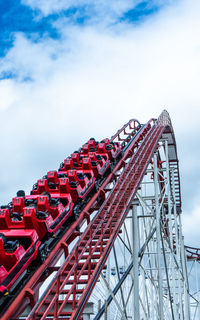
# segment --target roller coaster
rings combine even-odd
[[[99,142],[92,137],[78,150],[74,152],[61,163],[59,169],[50,171],[35,183],[28,196],[20,189],[10,203],[0,206],[0,315],[2,320],[17,319],[37,320],[50,319],[60,320],[69,319],[127,319],[200,319],[200,300],[198,284],[200,249],[184,246],[181,221],[182,207],[179,167],[175,137],[169,114],[164,110],[158,119],[150,119],[145,125],[133,118],[114,134],[110,139],[106,138]]]

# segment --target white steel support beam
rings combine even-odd
[[[158,290],[159,298],[158,296],[159,302],[158,310],[159,314],[159,318],[160,320],[164,320],[163,309],[163,293],[162,280],[161,261],[161,240],[160,221],[159,201],[158,194],[158,175],[157,160],[157,156],[158,155],[154,154],[154,180],[155,200],[156,220],[156,228],[157,248],[157,255],[158,281]]]
[[[100,276],[104,283],[107,289],[107,290],[112,297],[118,309],[121,314],[121,318],[122,320],[126,320],[124,313],[120,305],[120,304],[113,293],[112,290],[109,285],[107,281],[104,277],[102,273],[101,274]],[[107,319],[109,320],[109,318]]]
[[[167,178],[166,182],[167,186],[166,187],[168,199],[168,207],[169,227],[169,231],[170,245],[172,251],[173,249],[173,241],[174,241],[173,237],[172,218],[172,210],[171,195],[170,176],[169,160],[168,151],[168,142],[169,141],[165,140],[165,144],[166,162],[166,170]],[[173,311],[175,319],[178,318],[177,309],[177,301],[176,282],[176,278],[175,274],[176,266],[174,261],[174,257],[171,255],[170,254],[171,259],[171,263],[172,281],[172,286],[171,290],[173,299]]]
[[[182,229],[181,214],[179,214],[180,235],[181,241],[181,260],[183,273],[184,281],[184,313],[185,319],[191,320],[190,310],[189,289],[188,279],[186,262],[186,258],[184,246],[184,238],[182,234]]]
[[[196,294],[197,292],[196,297],[199,303],[200,300],[199,287],[198,271],[198,263],[199,262],[195,261],[195,272],[196,288]],[[198,302],[197,304],[197,309],[198,317],[200,320],[200,305]]]
[[[110,255],[110,267],[108,262],[107,265],[106,279],[101,278],[96,287],[101,288],[102,300],[102,310],[97,309],[98,315],[93,319],[121,320],[199,320],[200,318],[191,319],[190,310],[190,299],[183,239],[182,235],[180,214],[176,212],[176,164],[169,162],[168,147],[168,143],[166,139],[162,139],[154,156],[147,169],[132,205],[132,210],[130,210],[118,236]],[[194,313],[198,314],[198,288],[197,293],[192,296],[193,309],[195,307]]]
[[[178,279],[177,290],[178,288],[178,303],[177,308],[180,315],[180,320],[184,320],[183,307],[182,309],[183,293],[182,295],[183,290],[182,275],[180,271],[179,270],[182,270],[181,259],[181,242],[179,230],[180,227],[178,225],[177,218],[178,220],[176,207],[175,188],[175,178],[174,169],[173,167],[171,172],[172,180],[172,190],[173,206],[173,210],[175,226],[175,235],[176,251],[176,255],[179,269],[177,273],[176,275]]]
[[[140,319],[139,302],[139,266],[138,261],[139,245],[138,226],[137,207],[137,205],[133,204],[132,211],[132,225],[133,245],[133,263],[134,269],[133,267],[134,285],[134,300],[133,319],[135,320]]]

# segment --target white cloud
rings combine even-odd
[[[119,15],[128,10],[141,1],[135,0],[137,1],[131,0],[112,0],[108,1],[104,0],[95,1],[87,0],[47,0],[49,1],[43,0],[23,0],[22,3],[29,6],[34,9],[39,9],[45,17],[46,16],[50,14],[55,13],[72,8],[78,8],[86,6],[88,6],[95,9],[98,13],[102,12],[106,12],[110,14],[112,13],[118,15]]]
[[[29,6],[34,9],[39,9],[45,16],[55,12],[58,12],[62,10],[68,9],[75,6],[75,7],[81,5],[81,3],[81,1],[74,0],[76,1],[68,0],[51,0],[47,1],[43,0],[22,0],[22,3]],[[82,2],[83,3],[86,5],[90,2],[86,0]]]
[[[148,2],[143,0],[109,0],[111,1],[104,0],[100,0],[96,1],[92,0],[47,0],[49,1],[43,0],[22,0],[22,3],[30,7],[34,10],[39,10],[40,14],[37,16],[41,17],[59,13],[65,10],[73,9],[77,10],[85,10],[86,15],[90,16],[91,20],[95,20],[100,17],[101,23],[105,20],[110,21],[119,17],[123,16],[123,14],[135,8],[140,4],[144,4],[143,7],[148,9],[161,7],[164,6],[169,5],[175,1],[171,0],[152,0]]]
[[[200,132],[199,124],[200,114],[200,92],[199,88],[200,76],[200,40],[199,36],[200,26],[200,5],[198,1],[194,1],[192,7],[188,1],[181,1],[178,5],[165,9],[139,26],[127,24],[119,24],[112,28],[108,28],[97,25],[89,26],[83,28],[71,25],[65,19],[61,21],[59,27],[62,33],[60,41],[43,39],[37,43],[33,43],[22,34],[17,34],[14,46],[2,61],[1,70],[15,72],[19,77],[15,80],[2,80],[0,86],[1,98],[0,102],[1,122],[1,133],[0,146],[2,154],[0,159],[1,193],[1,202],[8,201],[17,189],[25,186],[28,191],[34,181],[48,170],[56,168],[63,158],[79,146],[92,135],[98,138],[110,136],[129,119],[134,117],[144,122],[148,121],[150,117],[157,117],[165,107],[170,112],[177,139],[181,163],[183,185],[188,185],[194,167],[191,161],[195,164],[195,174],[198,169],[199,157],[198,149]],[[192,198],[191,206],[195,207],[197,188],[190,188],[188,196],[188,189],[183,187],[185,200],[189,203]],[[200,176],[196,174],[193,182],[198,187]],[[29,76],[33,81],[28,83],[21,80]],[[192,149],[191,141],[195,139],[196,143]],[[192,165],[189,173],[188,162]]]
[[[17,79],[21,81],[27,78],[30,78],[34,80],[41,78],[46,77],[51,73],[51,65],[56,58],[57,52],[59,49],[59,43],[57,43],[53,40],[49,39],[45,39],[35,43],[28,39],[26,37],[23,33],[16,33],[15,38],[14,46],[8,52],[4,59],[2,57],[0,68],[0,72],[8,71],[13,73],[17,75]]]
[[[0,112],[7,109],[8,108],[14,103],[17,101],[18,97],[18,93],[16,89],[16,87],[12,80],[5,80],[0,82],[0,95],[1,99],[0,104]]]

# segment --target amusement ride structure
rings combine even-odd
[[[23,190],[19,190],[16,197],[7,205],[2,205],[0,211],[0,315],[2,320],[37,320],[52,319],[56,320],[103,319],[113,320],[118,319],[165,320],[163,319],[184,320],[200,319],[199,294],[198,280],[200,253],[199,249],[184,246],[181,221],[182,209],[178,158],[174,133],[168,112],[164,110],[158,119],[150,119],[145,125],[134,119],[128,122],[109,139],[105,139],[99,142],[92,138],[63,162],[57,171],[50,171],[33,186],[29,196]]]

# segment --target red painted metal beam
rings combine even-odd
[[[123,135],[125,134],[128,135],[133,133],[134,135],[135,130],[139,130],[141,126],[141,125],[138,120],[134,119],[129,120],[122,128],[118,130],[116,134],[111,137],[111,141],[114,141],[117,137],[118,141],[124,141]],[[131,131],[130,133],[126,131],[128,130],[126,129],[130,129]]]
[[[164,112],[158,121],[150,121],[140,132],[126,151],[123,157],[114,170],[112,175],[117,173],[120,168],[124,167],[123,171],[117,180],[113,189],[102,205],[95,217],[90,223],[85,231],[81,236],[78,242],[59,270],[51,284],[33,309],[27,320],[36,319],[45,319],[49,316],[59,319],[65,315],[70,317],[70,319],[80,319],[83,310],[88,300],[93,288],[104,265],[130,207],[133,199],[153,154],[157,147],[160,138],[166,126],[169,126],[168,115]],[[71,315],[64,310],[65,305],[72,302],[72,308]],[[64,300],[59,300],[60,294],[66,293]],[[77,297],[80,296],[80,286],[82,289],[81,299]],[[100,259],[95,258],[100,251]],[[87,283],[83,284],[82,280],[86,278]],[[85,208],[86,212],[90,208]],[[124,162],[129,159],[128,163]],[[66,290],[66,284],[68,289]]]
[[[32,310],[26,320],[35,319],[45,319],[50,316],[51,319],[81,319],[81,315],[100,273],[104,266],[107,258],[130,207],[135,194],[144,175],[147,167],[158,144],[158,142],[164,132],[168,132],[173,135],[173,131],[168,113],[164,111],[161,115],[158,120],[152,119],[143,127],[135,119],[131,120],[116,133],[111,139],[114,140],[122,141],[124,153],[122,158],[105,181],[98,191],[88,203],[78,219],[63,236],[52,251],[47,259],[44,263],[35,273],[2,317],[1,320],[17,319],[21,311],[29,304]],[[38,302],[37,300],[38,289],[41,282],[45,277],[45,271],[50,273],[57,270],[57,274]],[[66,259],[62,266],[59,268],[54,266],[63,252],[65,252]],[[71,253],[68,253],[68,245],[75,239],[79,239]],[[83,234],[77,231],[86,221],[87,226]],[[90,221],[90,214],[97,209],[99,210],[92,221]],[[67,312],[64,308],[67,304],[72,306],[72,310]],[[65,294],[65,300],[60,300],[60,294]],[[110,186],[111,182],[115,185],[111,190]],[[137,133],[133,140],[129,139]],[[107,198],[106,197],[106,192],[110,192]],[[15,311],[21,307],[20,312]]]
[[[83,212],[81,213],[79,218],[70,227],[58,242],[45,261],[36,271],[24,287],[15,298],[13,301],[11,301],[6,311],[2,314],[1,319],[3,320],[14,319],[16,320],[25,308],[29,305],[32,309],[37,301],[39,289],[47,277],[54,271],[56,264],[64,251],[66,257],[68,254],[68,245],[76,238],[81,234],[77,231],[84,223],[89,224],[90,222],[90,215],[96,208],[100,207],[100,205],[105,199],[105,195],[109,190],[108,186],[111,182],[116,180],[115,174],[113,171],[105,181],[97,193],[93,197]],[[141,127],[138,121],[134,120],[130,120],[120,131],[119,129],[119,134],[124,130],[131,135],[135,135]],[[124,143],[123,147],[124,149],[129,141],[126,141],[127,137],[120,136],[120,140]]]
[[[188,260],[190,261],[191,259],[191,261],[194,260],[200,261],[200,248],[191,247],[187,246],[185,246],[186,253],[187,259]]]

